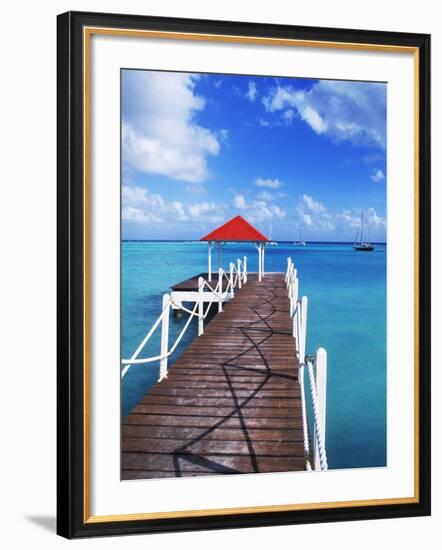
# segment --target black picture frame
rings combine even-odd
[[[304,523],[419,516],[430,515],[430,126],[430,36],[426,34],[402,33],[204,20],[200,20],[97,13],[69,12],[58,16],[57,63],[57,178],[58,182],[57,261],[58,282],[57,287],[58,314],[57,341],[58,345],[57,402],[57,533],[68,538],[212,529],[236,528]],[[418,300],[419,305],[418,394],[419,438],[418,498],[415,502],[403,504],[388,504],[289,511],[275,511],[205,516],[103,521],[89,521],[86,511],[88,496],[85,491],[85,401],[88,397],[84,373],[84,328],[85,217],[83,189],[84,167],[84,108],[83,55],[85,27],[101,27],[253,37],[263,37],[348,44],[399,46],[414,48],[419,60],[419,102],[418,179],[419,183],[418,268],[419,277]]]

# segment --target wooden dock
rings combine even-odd
[[[256,274],[249,274],[247,284],[235,291],[235,297],[205,327],[204,334],[196,338],[170,368],[167,378],[153,386],[143,399],[122,422],[122,479],[136,479],[239,473],[291,471],[305,469],[300,390],[298,379],[298,369],[284,273],[266,274],[262,282],[258,282]]]

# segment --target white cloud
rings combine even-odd
[[[304,213],[306,212],[300,211],[299,214],[299,216],[301,224],[302,225],[309,227],[313,225],[313,221],[311,215]]]
[[[167,220],[172,222],[181,221],[187,221],[188,217],[182,203],[178,201],[167,201],[159,194],[155,193],[151,193],[145,188],[123,185],[122,190],[122,219],[125,221],[134,221],[138,223],[159,223]]]
[[[385,227],[386,225],[386,219],[381,216],[379,216],[376,212],[374,208],[370,207],[369,209],[368,207],[367,213],[365,218],[368,224],[375,227]]]
[[[236,194],[233,200],[233,206],[246,214],[248,219],[253,223],[258,223],[267,220],[278,219],[282,219],[286,217],[286,212],[278,206],[274,204],[268,204],[268,202],[264,200],[255,199],[249,202],[246,199],[243,194]]]
[[[267,191],[262,191],[258,194],[257,198],[262,200],[269,201],[273,200],[275,198],[273,194]]]
[[[312,196],[304,194],[301,197],[301,202],[296,209],[299,224],[308,227],[313,230],[318,230],[335,231],[335,225],[332,221],[332,217],[325,206],[318,201],[315,201]]]
[[[323,204],[314,200],[312,196],[309,196],[305,194],[302,194],[302,199],[304,203],[309,210],[314,213],[325,213],[327,209],[326,208]]]
[[[162,218],[151,212],[147,212],[142,208],[137,208],[130,206],[123,206],[122,211],[122,220],[125,222],[131,222],[141,224],[156,224],[162,222]]]
[[[273,189],[277,189],[284,185],[283,184],[280,180],[276,179],[275,179],[256,178],[258,179],[255,179],[255,185],[259,187],[265,187]]]
[[[265,119],[261,118],[259,120],[259,125],[262,127],[269,127],[271,125],[269,121]]]
[[[354,229],[360,228],[361,210],[355,208],[352,210],[344,209],[337,216],[338,220],[342,222],[344,225]],[[374,208],[370,207],[364,214],[364,224],[373,228],[382,228],[386,226],[386,219],[383,217],[377,214]]]
[[[248,101],[254,102],[258,94],[257,87],[254,81],[249,81],[248,86],[248,90],[246,94],[246,97],[250,100]]]
[[[220,129],[219,131],[219,135],[222,140],[227,141],[228,137],[229,137],[229,133],[228,129]]]
[[[263,99],[263,103],[268,113],[283,111],[283,116],[287,122],[293,119],[295,115],[287,113],[294,110],[318,135],[326,135],[335,142],[348,141],[354,144],[370,145],[385,148],[386,114],[386,103],[385,84],[375,83],[336,81],[323,80],[316,83],[308,90],[297,90],[291,86],[276,86]]]
[[[371,177],[372,181],[377,182],[379,182],[385,179],[385,176],[382,170],[378,169],[374,169],[371,175]]]
[[[240,210],[246,209],[247,205],[246,206],[246,201],[244,195],[240,194],[236,195],[235,195],[233,203],[235,208],[242,209]]]
[[[342,212],[337,215],[338,220],[339,220],[351,228],[358,228],[360,224],[360,217],[354,215],[351,210],[345,209]]]
[[[191,205],[187,208],[189,213],[192,218],[198,218],[198,221],[214,223],[219,223],[223,221],[225,217],[225,210],[223,206],[218,205],[213,202],[210,203],[206,201]]]
[[[205,108],[205,99],[195,94],[195,83],[199,76],[189,74],[145,71],[125,71],[123,78],[123,112],[122,135],[123,161],[130,167],[139,171],[167,176],[171,178],[191,183],[198,183],[207,179],[209,175],[207,163],[208,157],[220,153],[220,143],[216,133],[197,124],[195,118],[197,113]],[[219,135],[226,138],[222,131]]]
[[[185,223],[220,223],[226,219],[227,211],[226,206],[206,201],[185,205],[179,201],[168,201],[160,194],[156,193],[152,193],[147,189],[142,187],[123,185],[122,190],[122,217],[123,221],[144,224],[153,224],[166,223],[171,225],[175,225]]]
[[[295,116],[295,113],[293,109],[288,109],[284,111],[282,115],[281,115],[283,120],[288,124],[291,124]]]

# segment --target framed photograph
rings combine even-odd
[[[73,12],[58,16],[58,533],[67,538],[428,515],[430,507],[430,36],[419,34]]]

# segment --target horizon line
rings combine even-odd
[[[134,238],[130,239],[121,239],[121,242],[183,242],[202,243],[206,242],[199,239],[151,239]],[[337,241],[315,240],[311,240],[309,241],[305,241],[306,244],[354,244],[354,241]],[[282,240],[273,239],[267,242],[274,242],[288,244],[295,244],[295,242],[291,240]],[[226,241],[226,244],[230,242],[235,244],[242,243],[247,244],[254,241]],[[387,244],[387,241],[372,241],[371,244]]]

